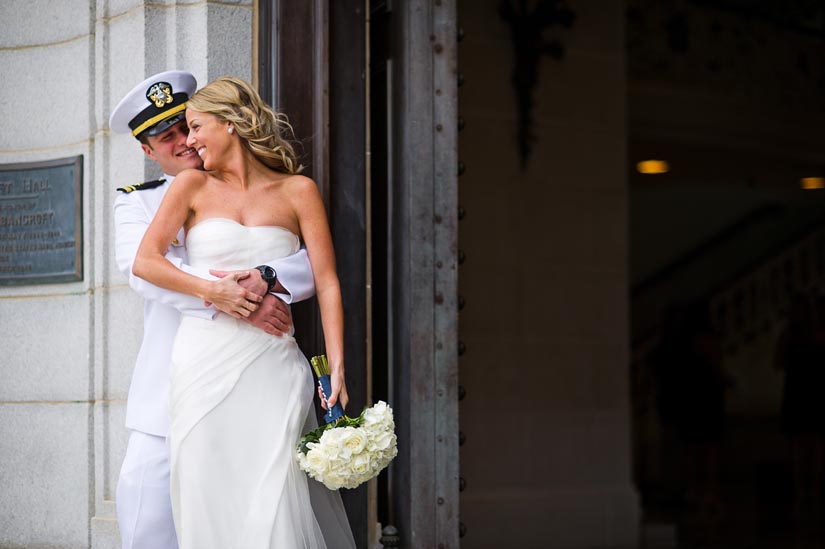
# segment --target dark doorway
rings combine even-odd
[[[302,147],[305,173],[316,181],[327,205],[345,313],[344,351],[347,385],[350,400],[347,410],[350,415],[358,415],[367,401],[369,371],[367,347],[367,296],[366,103],[365,76],[366,20],[362,1],[344,0],[332,2],[295,0],[259,1],[258,80],[262,95],[288,116]],[[312,356],[323,352],[323,335],[316,301],[293,307],[297,338],[305,355]],[[356,489],[340,491],[357,545],[366,548],[368,535],[368,503],[367,484]]]

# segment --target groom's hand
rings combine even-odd
[[[292,322],[291,312],[288,306],[280,299],[275,296],[266,293],[268,285],[262,278],[260,273],[256,268],[248,271],[223,271],[214,269],[209,271],[213,276],[223,278],[235,272],[248,273],[248,276],[238,280],[238,285],[251,292],[263,298],[257,309],[246,317],[241,317],[241,319],[260,329],[272,335],[279,336],[289,332]]]
[[[280,299],[273,295],[267,294],[259,305],[258,309],[245,318],[243,320],[264,331],[272,335],[279,336],[289,332],[292,321],[291,313],[289,307]]]

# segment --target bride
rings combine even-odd
[[[347,403],[343,358],[343,310],[330,231],[319,190],[311,179],[301,176],[295,152],[285,137],[291,130],[283,117],[266,105],[251,86],[237,78],[221,77],[197,92],[187,103],[186,117],[190,130],[187,144],[197,150],[207,171],[187,170],[177,175],[142,242],[132,269],[134,274],[158,286],[200,297],[225,312],[212,321],[184,316],[178,331],[172,357],[170,426],[172,508],[181,549],[242,549],[355,547],[339,494],[325,489],[300,471],[293,456],[300,436],[316,425],[312,401],[314,389],[310,368],[291,334],[276,338],[239,321],[257,308],[256,298],[231,281],[245,277],[244,267],[296,252],[303,240],[312,266],[333,384],[328,403]],[[162,255],[183,225],[190,264],[235,271],[229,280],[205,281],[179,270]]]

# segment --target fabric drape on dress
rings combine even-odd
[[[179,328],[172,356],[170,415],[171,485],[172,506],[181,549],[353,548],[355,544],[338,494],[317,485],[299,469],[293,455],[300,436],[315,425],[312,403],[314,385],[308,362],[290,334],[278,338],[224,314],[212,321],[185,316]],[[281,227],[248,227],[231,220],[214,217],[198,224],[189,231],[187,242],[190,264],[226,270],[249,268],[273,258],[297,252],[300,243],[295,235]]]

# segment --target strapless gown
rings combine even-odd
[[[171,491],[174,520],[181,549],[248,549],[351,548],[355,546],[339,494],[325,488],[301,472],[294,459],[295,446],[303,433],[317,426],[313,406],[314,381],[307,361],[290,334],[278,338],[221,313],[212,321],[184,316],[179,327],[172,354],[170,411]],[[298,251],[299,238],[284,228],[269,226],[248,227],[229,219],[210,218],[189,230],[186,241],[190,265],[227,270],[246,269]]]

